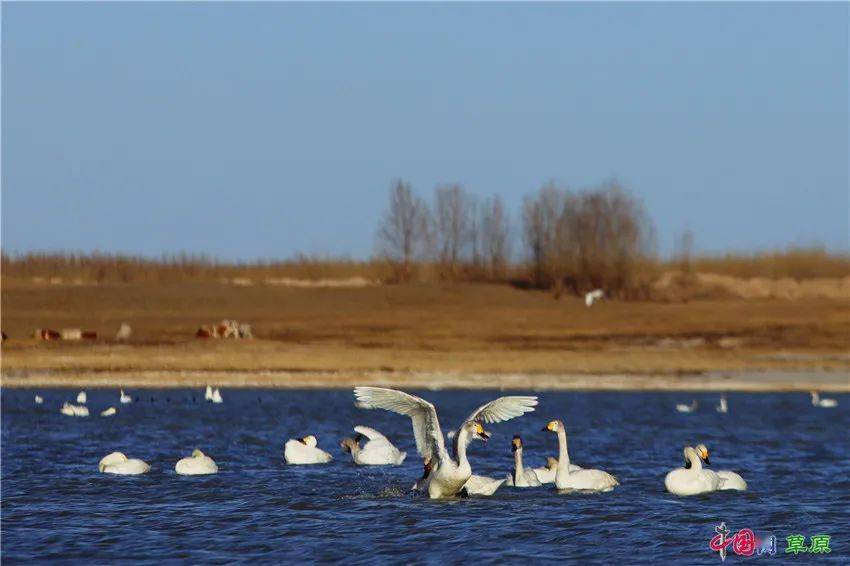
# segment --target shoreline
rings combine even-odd
[[[745,371],[678,374],[586,374],[426,372],[347,371],[283,371],[133,370],[131,371],[17,372],[0,376],[0,388],[60,388],[64,387],[172,389],[177,388],[213,386],[237,388],[310,389],[347,389],[359,385],[432,390],[478,390],[483,389],[549,391],[636,391],[755,392],[806,392],[814,389],[826,392],[850,393],[850,373],[843,371]]]

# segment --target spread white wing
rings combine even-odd
[[[374,442],[391,444],[387,438],[382,434],[376,430],[372,428],[360,425],[354,427],[354,431],[365,437],[370,441],[374,441]]]
[[[372,409],[378,408],[409,416],[412,421],[414,435],[418,452],[425,460],[434,459],[442,460],[446,455],[444,440],[438,420],[435,407],[430,403],[418,397],[397,390],[375,387],[355,387],[354,392],[360,407]]]
[[[467,419],[467,421],[482,421],[486,423],[496,423],[506,421],[520,416],[526,413],[534,411],[534,407],[538,404],[537,396],[504,396],[496,399],[476,409]]]

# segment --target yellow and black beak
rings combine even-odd
[[[474,425],[474,431],[476,435],[480,438],[485,441],[489,440],[490,434],[486,432],[481,424],[476,422]]]
[[[515,452],[521,448],[521,438],[518,436],[514,436],[512,440],[512,452]]]

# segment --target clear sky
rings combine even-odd
[[[402,176],[428,197],[438,183],[458,182],[477,195],[501,194],[517,220],[522,197],[549,180],[577,188],[615,178],[642,198],[657,226],[659,249],[670,251],[677,233],[691,228],[699,250],[717,252],[821,243],[836,251],[848,248],[848,100],[848,4],[703,3],[691,4],[480,4],[4,3],[2,7],[2,244],[4,251],[94,250],[148,254],[187,251],[228,259],[284,258],[298,252],[369,257],[391,179]]]

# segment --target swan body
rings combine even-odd
[[[113,452],[101,459],[98,467],[100,472],[121,475],[137,475],[147,473],[150,469],[150,465],[139,459],[128,459],[127,456],[120,452]]]
[[[838,402],[834,399],[828,398],[821,399],[817,391],[810,391],[811,401],[813,406],[824,408],[833,408],[838,406]]]
[[[132,397],[128,395],[126,395],[122,388],[120,391],[120,403],[123,404],[127,404],[132,403]]]
[[[563,421],[556,420],[549,422],[543,430],[557,433],[559,445],[559,455],[555,478],[555,485],[558,490],[576,490],[605,492],[613,490],[619,483],[615,477],[605,471],[594,469],[581,469],[574,471],[570,471],[570,462],[567,444],[567,437]]]
[[[317,447],[317,438],[311,434],[302,438],[288,440],[285,445],[284,450],[284,458],[287,464],[298,465],[323,464],[331,461],[332,457],[329,453]]]
[[[694,399],[690,405],[682,404],[677,404],[675,409],[679,412],[684,413],[691,413],[695,411],[699,403]]]
[[[353,429],[358,433],[357,437],[344,439],[340,444],[344,451],[351,453],[354,462],[359,465],[400,465],[406,457],[406,452],[399,451],[384,435],[372,428],[363,426],[357,426]],[[360,443],[362,438],[366,438],[367,442],[361,447]]]
[[[467,495],[476,495],[489,496],[493,495],[500,486],[505,483],[505,479],[498,479],[472,474],[462,489],[467,491]]]
[[[554,483],[557,471],[558,461],[555,457],[547,457],[547,466],[535,468],[533,470],[541,484]],[[568,469],[570,473],[584,469],[580,466],[572,463],[570,463]],[[508,485],[512,485],[510,482]]]
[[[213,397],[213,391],[210,385],[207,385],[205,391],[204,399],[207,401],[212,401]]]
[[[746,491],[748,486],[745,480],[737,473],[727,470],[715,471],[720,480],[720,484],[717,490],[729,490]],[[699,457],[705,464],[710,465],[709,456],[709,452],[707,448],[704,444],[699,444],[695,449]]]
[[[728,406],[727,401],[725,395],[721,395],[720,399],[719,404],[716,408],[717,413],[728,413]]]
[[[217,387],[213,392],[211,400],[214,404],[219,404],[223,403],[223,399],[221,395],[220,391]]]
[[[76,402],[80,404],[86,404],[87,400],[87,395],[85,391],[80,391],[77,396],[76,398]]]
[[[100,413],[101,416],[111,416],[116,414],[118,410],[114,407],[110,407]]]
[[[511,447],[514,456],[515,464],[513,473],[508,475],[506,479],[506,484],[516,487],[540,487],[542,483],[533,469],[524,467],[522,458],[523,450],[521,438],[518,434],[513,438]],[[508,484],[508,478],[510,481]]]
[[[218,472],[218,468],[216,464],[211,458],[207,456],[199,449],[195,449],[190,457],[183,458],[176,463],[175,468],[176,473],[180,475],[199,475],[214,474]]]
[[[471,477],[472,471],[467,455],[468,444],[474,439],[487,440],[490,436],[484,429],[481,422],[494,423],[508,420],[534,410],[537,403],[537,397],[510,396],[498,398],[476,409],[459,427],[454,438],[454,455],[449,455],[434,405],[423,399],[397,390],[374,387],[356,387],[354,393],[358,402],[365,408],[374,409],[379,408],[411,417],[417,450],[425,462],[425,473],[415,486],[427,492],[431,499],[457,496]]]
[[[89,416],[89,410],[87,407],[80,405],[75,405],[65,402],[60,410],[61,414],[69,416],[84,417]]]
[[[701,460],[696,450],[691,447],[685,447],[683,452],[686,462],[685,467],[670,471],[665,478],[665,488],[671,493],[682,496],[687,496],[716,491],[720,488],[721,480],[715,472],[703,469]]]
[[[35,395],[34,400],[35,404],[43,404],[43,399],[41,396],[37,395]]]

